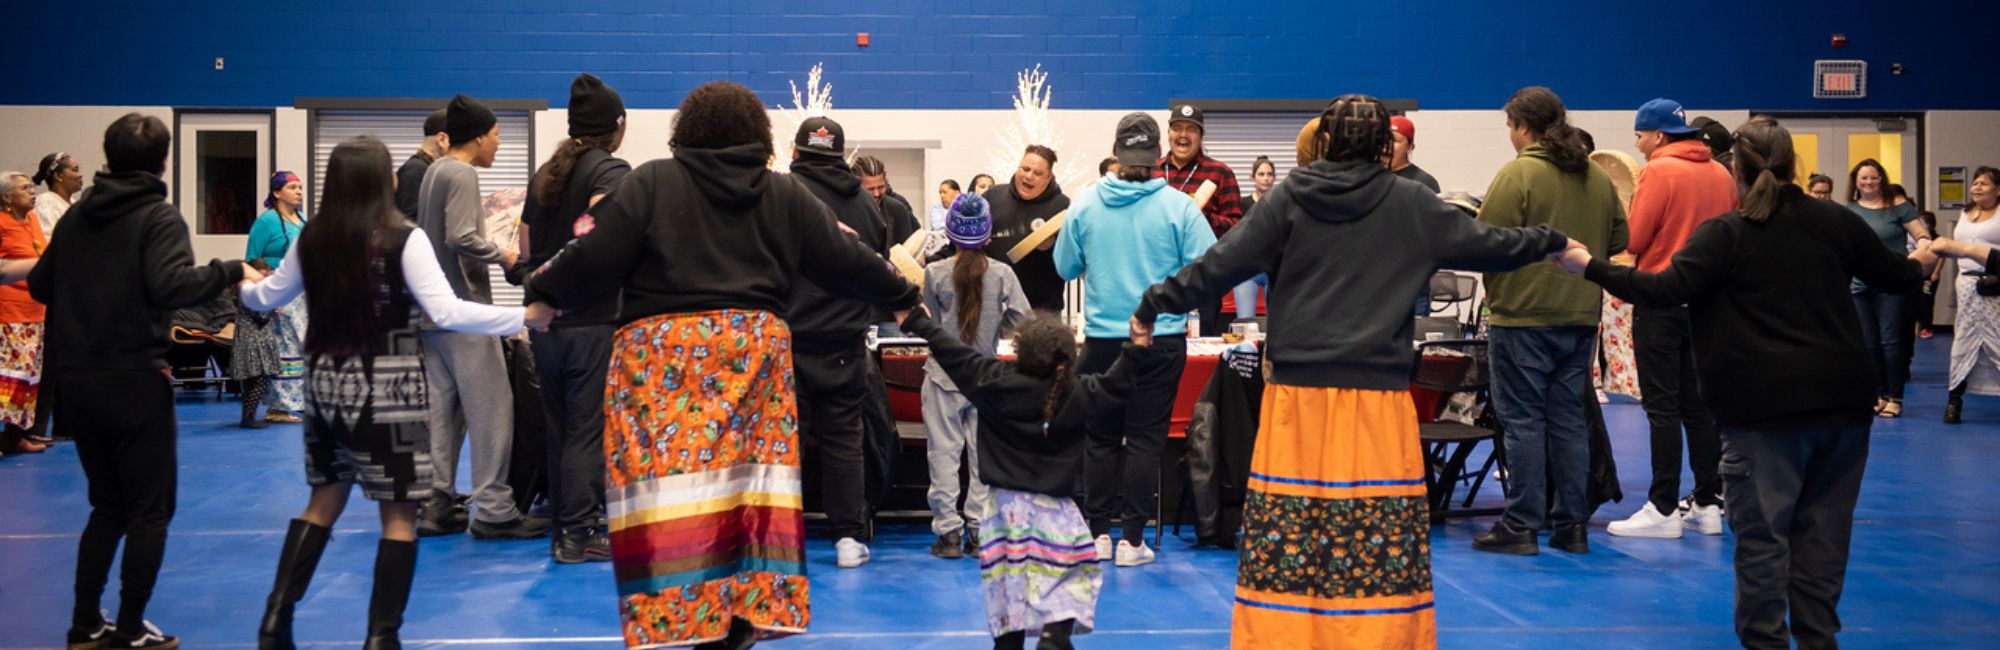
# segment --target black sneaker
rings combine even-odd
[[[930,552],[933,556],[943,559],[960,559],[964,558],[962,533],[958,531],[952,531],[939,536],[930,548]]]
[[[143,623],[143,630],[136,636],[128,636],[119,632],[110,633],[102,647],[116,650],[135,649],[158,650],[174,650],[180,647],[180,640],[176,637],[165,635],[153,624],[148,621]]]
[[[1576,524],[1553,531],[1549,541],[1549,547],[1574,554],[1585,554],[1589,553],[1588,532],[1588,527],[1582,524]]]
[[[455,514],[456,509],[451,499],[435,496],[425,502],[417,526],[417,534],[421,537],[430,537],[459,534],[467,530],[468,525],[464,519]]]
[[[608,535],[594,527],[582,527],[569,530],[554,530],[552,537],[552,553],[558,563],[569,564],[610,561],[611,553]]]
[[[493,523],[475,520],[469,526],[472,535],[475,539],[488,540],[533,539],[549,534],[550,528],[550,520],[531,517],[523,518],[518,516],[509,522]]]
[[[978,526],[967,526],[965,532],[963,549],[965,555],[971,557],[976,558],[980,555],[981,539]]]
[[[1490,531],[1476,537],[1473,543],[1473,549],[1478,551],[1516,555],[1537,555],[1539,552],[1536,531],[1519,531],[1513,529],[1503,522],[1496,522]]]
[[[67,634],[67,650],[97,650],[103,647],[106,641],[115,633],[116,629],[107,619],[109,613],[101,610],[98,620],[93,627],[87,628],[72,627]]]

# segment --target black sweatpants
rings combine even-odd
[[[1736,580],[1735,625],[1739,640],[1745,648],[1788,648],[1792,638],[1800,648],[1835,648],[1835,634],[1841,626],[1835,609],[1843,588],[1855,508],[1868,454],[1871,421],[1863,416],[1849,423],[1808,425],[1768,423],[1751,426],[1727,426],[1723,428],[1721,472],[1728,503],[1726,513],[1736,538],[1735,562]]]
[[[1153,348],[1173,352],[1178,360],[1155,375],[1136,377],[1135,391],[1124,407],[1090,415],[1086,451],[1084,512],[1093,536],[1108,535],[1113,517],[1121,520],[1122,539],[1137,545],[1143,542],[1146,524],[1157,512],[1162,450],[1166,439],[1179,381],[1185,366],[1186,336],[1154,336]],[[1087,339],[1076,372],[1083,375],[1106,372],[1117,359],[1126,339]]]
[[[565,532],[604,524],[606,468],[603,440],[606,377],[612,352],[615,325],[556,326],[545,332],[530,332],[530,343],[540,381],[540,397],[545,416],[549,494],[554,527]]]
[[[88,496],[92,509],[79,543],[74,592],[73,625],[86,628],[98,621],[100,600],[122,537],[126,545],[121,574],[121,595],[116,624],[122,630],[139,630],[163,559],[168,528],[175,509],[177,485],[177,425],[170,379],[160,370],[64,371],[53,373],[52,382],[63,395],[56,417],[64,421],[64,431],[73,436],[88,483]]]
[[[867,394],[866,379],[869,360],[864,340],[858,336],[851,342],[826,342],[795,338],[793,349],[797,407],[802,439],[810,440],[815,451],[822,504],[833,539],[848,537],[868,542],[868,508],[865,496],[865,469],[863,451],[862,403]]]
[[[1706,506],[1720,504],[1722,488],[1717,473],[1720,443],[1717,426],[1699,391],[1692,329],[1687,311],[1684,307],[1662,308],[1635,307],[1633,330],[1635,359],[1642,401],[1650,427],[1652,478],[1647,498],[1660,513],[1671,515],[1679,505],[1684,430],[1688,463],[1695,479],[1693,496],[1697,505]]]

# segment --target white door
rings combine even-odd
[[[268,193],[268,179],[272,172],[272,115],[267,112],[251,113],[181,113],[178,117],[178,132],[174,134],[178,153],[174,161],[172,201],[187,220],[197,264],[212,259],[240,259],[245,253],[247,235],[255,217],[264,210],[263,202]]]

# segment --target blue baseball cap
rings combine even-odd
[[[1657,98],[1647,102],[1639,108],[1635,118],[1634,131],[1658,131],[1678,135],[1698,132],[1700,129],[1688,125],[1684,109],[1680,103],[1666,98]]]

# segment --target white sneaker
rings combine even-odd
[[[1107,535],[1098,535],[1094,541],[1095,546],[1096,558],[1099,562],[1113,559],[1113,542],[1111,536]]]
[[[1648,501],[1641,510],[1626,520],[1609,523],[1606,531],[1615,536],[1667,539],[1676,539],[1682,536],[1683,522],[1681,518],[1661,513]]]
[[[1683,519],[1685,528],[1698,531],[1701,535],[1721,535],[1724,530],[1723,512],[1720,506],[1711,505],[1707,506],[1692,506]]]
[[[870,555],[870,551],[867,545],[859,542],[852,538],[842,538],[836,542],[837,566],[844,569],[858,567],[868,562]]]
[[[1120,540],[1115,551],[1115,560],[1116,566],[1123,567],[1139,566],[1151,563],[1156,559],[1155,553],[1142,542],[1135,546],[1126,541]]]

